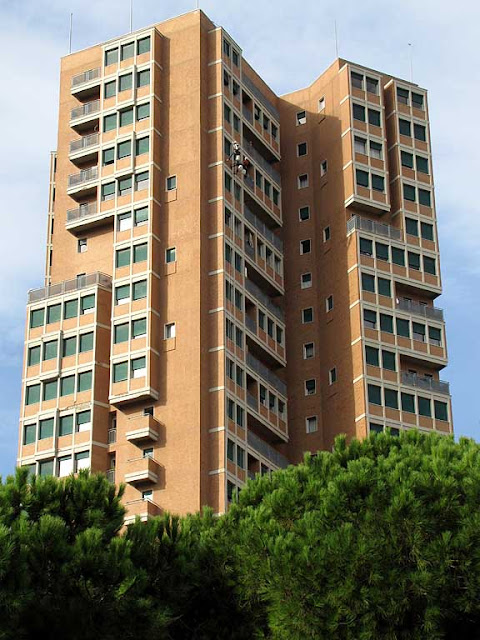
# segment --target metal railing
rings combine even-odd
[[[117,431],[116,428],[112,428],[108,430],[108,444],[112,444],[116,443],[116,435]]]
[[[245,317],[245,322],[246,326],[252,333],[256,334],[257,332],[257,324],[254,319],[247,315]]]
[[[258,411],[258,400],[256,396],[255,396],[251,393],[247,391],[247,405],[256,411]]]
[[[442,309],[436,307],[423,305],[418,302],[407,300],[401,299],[396,300],[396,309],[404,311],[442,322],[444,321],[444,313]]]
[[[283,243],[282,239],[277,236],[249,209],[247,205],[244,205],[244,215],[247,221],[251,223],[260,234],[278,250],[283,252]]]
[[[276,182],[278,186],[281,186],[281,178],[279,172],[275,170],[272,166],[255,148],[252,145],[245,149],[245,154],[251,158],[257,164]]]
[[[93,286],[98,285],[111,290],[112,284],[112,277],[100,272],[95,272],[90,274],[85,275],[45,287],[31,290],[28,293],[28,304],[40,301],[55,296],[61,295]]]
[[[283,310],[273,303],[270,299],[257,285],[247,278],[245,281],[245,287],[246,291],[250,293],[253,297],[265,307],[283,323],[284,323],[285,319]]]
[[[71,153],[97,145],[98,145],[99,141],[99,136],[98,132],[93,134],[87,135],[75,140],[70,142],[70,153]]]
[[[96,201],[86,204],[82,204],[77,208],[67,211],[67,223],[73,222],[96,214],[98,210],[97,202]]]
[[[242,108],[242,112],[244,117],[253,125],[253,112],[245,105],[243,105]]]
[[[71,87],[74,88],[91,81],[95,80],[100,77],[101,73],[101,67],[88,70],[80,74],[73,76],[71,80]]]
[[[83,170],[76,174],[68,175],[68,186],[69,188],[77,186],[89,182],[98,178],[98,166],[94,166],[87,169]]]
[[[246,74],[242,74],[242,82],[245,86],[262,105],[263,107],[267,109],[274,118],[279,122],[279,113],[278,111],[258,87],[254,83]]]
[[[394,240],[402,240],[402,231],[390,225],[379,223],[375,221],[358,216],[354,216],[347,221],[347,235],[351,233],[355,230],[361,230],[378,235],[384,236]]]
[[[113,484],[115,483],[115,469],[109,469],[106,473],[107,480]]]
[[[73,120],[98,113],[100,110],[100,100],[95,100],[84,104],[78,107],[73,108],[71,111],[71,120]]]
[[[408,386],[416,387],[423,390],[445,394],[450,394],[449,387],[449,383],[444,381],[431,379],[426,377],[421,377],[411,373],[405,372],[401,372],[401,383]]]
[[[286,398],[287,396],[287,388],[285,383],[267,367],[249,353],[247,353],[246,362],[247,365],[270,385]]]
[[[289,463],[288,459],[284,455],[280,453],[273,447],[249,430],[247,434],[247,441],[249,446],[250,446],[260,454],[270,461],[279,468],[284,468],[288,467]]]

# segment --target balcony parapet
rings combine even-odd
[[[35,303],[53,297],[62,295],[93,286],[98,285],[109,290],[112,288],[112,277],[100,272],[94,272],[94,273],[76,277],[76,278],[47,286],[42,288],[33,289],[28,292],[28,304]]]
[[[421,377],[417,375],[406,372],[401,372],[401,383],[407,386],[410,386],[427,391],[449,395],[450,395],[449,384],[448,382]]]
[[[398,299],[396,302],[396,308],[399,310],[422,316],[423,317],[441,322],[444,322],[444,313],[442,309],[436,307],[424,305],[414,301]]]
[[[74,89],[79,88],[81,85],[86,84],[101,77],[101,67],[92,69],[88,70],[80,74],[73,76],[71,80],[71,88]]]
[[[279,453],[276,449],[260,438],[256,434],[249,430],[248,429],[247,438],[247,442],[252,448],[271,462],[277,467],[284,469],[289,465],[289,461],[283,454]]]
[[[285,383],[274,373],[267,367],[253,356],[251,353],[247,353],[246,360],[247,366],[277,391],[285,398],[287,398],[287,388]]]
[[[402,231],[393,226],[381,223],[365,218],[358,216],[352,216],[347,222],[347,235],[351,234],[354,230],[359,230],[389,238],[393,240],[401,241],[403,240]]]

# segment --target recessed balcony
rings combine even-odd
[[[97,157],[99,145],[99,133],[93,133],[71,141],[69,147],[69,157],[72,162],[78,165],[90,161],[90,162]]]
[[[127,461],[127,472],[124,478],[124,482],[134,485],[141,484],[158,483],[159,477],[159,465],[150,455],[145,457],[134,458]]]
[[[137,443],[145,441],[157,441],[159,437],[159,424],[152,415],[148,415],[144,416],[142,415],[130,418],[131,424],[126,433],[126,439],[131,442]]]

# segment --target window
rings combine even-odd
[[[177,179],[176,175],[172,175],[174,176],[169,176],[166,181],[166,190],[168,191],[175,190],[177,187]]]
[[[417,172],[423,173],[425,174],[429,174],[429,163],[427,158],[420,156],[416,155],[416,166]]]
[[[28,366],[32,366],[37,364],[40,362],[41,350],[40,346],[33,346],[35,347],[30,347],[28,350]]]
[[[93,311],[95,307],[95,294],[90,294],[92,295],[83,296],[80,301],[80,314],[83,315],[85,314]]]
[[[57,357],[57,351],[58,343],[57,339],[52,341],[44,342],[43,351],[43,360],[45,361],[53,359]]]
[[[318,100],[318,112],[323,112],[325,109],[325,97],[323,97]]]
[[[175,323],[167,323],[169,324],[165,324],[164,333],[165,339],[168,339],[176,337],[176,328]]]
[[[414,270],[420,270],[420,255],[416,253],[408,251],[408,267]]]
[[[317,417],[318,416],[311,416],[306,418],[306,433],[313,433],[317,431],[318,430]]]
[[[365,346],[365,352],[366,362],[367,364],[372,366],[379,367],[379,350],[375,348],[369,346]]]
[[[101,197],[102,201],[112,200],[115,196],[115,183],[113,182],[111,183],[105,184],[101,186]]]
[[[57,396],[57,380],[48,381],[43,383],[43,400],[45,401],[54,400]]]
[[[144,357],[136,358],[131,360],[131,377],[135,378],[146,377],[146,358]]]
[[[424,272],[432,275],[436,275],[436,260],[433,258],[427,256],[423,256],[423,264]]]
[[[245,453],[244,449],[237,445],[237,466],[242,469],[244,469],[245,465]]]
[[[426,142],[426,127],[422,125],[414,123],[414,138],[417,140],[421,141]]]
[[[54,423],[54,418],[47,418],[49,419],[40,420],[39,425],[39,440],[53,437]]]
[[[80,335],[79,348],[79,352],[82,353],[87,352],[93,350],[94,336],[94,332],[89,332],[84,334]]]
[[[165,262],[168,264],[176,261],[176,247],[172,247],[165,250]]]
[[[121,46],[121,61],[125,60],[134,56],[134,42],[130,42],[132,43],[125,44]]]
[[[418,413],[423,416],[430,417],[432,416],[431,411],[431,402],[429,398],[421,397],[423,396],[419,396],[417,397],[418,407]]]
[[[401,318],[397,318],[396,321],[396,329],[397,335],[403,337],[410,338],[410,325],[409,321]]]
[[[409,91],[400,87],[397,87],[397,98],[398,102],[402,104],[407,105],[409,104]]]
[[[34,404],[39,402],[40,398],[40,383],[35,385],[31,385],[26,387],[26,397],[25,404],[28,405]]]
[[[137,121],[140,121],[149,117],[150,115],[150,103],[148,103],[137,106],[137,118],[136,116]]]
[[[381,405],[381,388],[378,386],[370,384],[368,384],[368,402],[373,404],[380,405]]]
[[[23,444],[26,445],[33,443],[36,439],[36,424],[32,424],[30,425],[26,425],[24,426],[23,435]]]
[[[296,115],[296,120],[297,126],[306,124],[306,111],[298,111]]]
[[[106,82],[104,85],[104,98],[107,99],[116,95],[116,81],[114,80],[115,81]]]
[[[434,345],[439,346],[441,346],[441,329],[434,327],[430,326],[428,327],[429,337],[429,342]]]
[[[148,248],[148,243],[142,243],[133,247],[133,262],[136,263],[142,262],[147,260]]]
[[[372,433],[379,434],[377,433],[381,433],[385,430],[384,429],[383,425],[372,423],[370,423],[369,428],[369,432]]]
[[[51,460],[41,461],[39,464],[39,475],[44,477],[47,476],[52,476],[54,473],[54,463],[53,459]]]
[[[130,246],[124,249],[120,249],[116,251],[116,255],[115,264],[116,268],[121,268],[130,264],[131,255],[131,251]]]
[[[393,317],[387,314],[380,314],[380,330],[383,332],[393,334]]]
[[[45,309],[41,308],[43,309],[34,310],[30,312],[30,328],[36,328],[44,325]]]
[[[424,325],[420,323],[412,322],[412,329],[413,339],[421,342],[425,342],[425,325]]]
[[[305,389],[305,395],[314,395],[316,392],[316,383],[315,379],[310,379],[305,381],[304,385]]]
[[[46,321],[48,325],[49,324],[55,323],[60,321],[61,317],[61,306],[62,305],[58,304],[56,305],[52,305],[48,307],[47,308],[47,317]]]
[[[303,346],[303,358],[305,359],[309,359],[314,357],[314,343],[312,342],[308,342],[310,343],[305,343]]]
[[[113,147],[112,148],[103,150],[102,155],[102,162],[103,166],[105,166],[113,164],[115,159],[115,151]]]
[[[375,280],[373,275],[363,273],[361,274],[362,290],[365,291],[375,293]]]
[[[301,275],[301,287],[302,289],[309,288],[312,286],[312,274],[308,272]]]
[[[302,323],[309,323],[313,322],[313,309],[314,308],[310,307],[302,310]]]
[[[351,71],[351,83],[353,88],[357,88],[358,89],[363,90],[363,86],[364,76],[355,72]]]
[[[412,106],[415,108],[419,109],[424,110],[424,96],[421,94],[417,94],[419,93],[412,92],[411,96],[412,102]]]
[[[150,36],[149,36],[142,38],[137,41],[137,54],[140,55],[146,53],[150,51]]]
[[[234,65],[238,67],[239,65],[239,54],[233,47],[232,50],[232,60]]]
[[[382,351],[382,364],[383,368],[388,370],[395,371],[396,371],[396,358],[395,353],[389,351],[383,350]]]
[[[389,246],[382,243],[376,242],[375,245],[376,258],[387,262],[389,261]]]
[[[130,300],[130,285],[122,285],[115,288],[115,304],[118,305],[126,303]]]
[[[358,136],[354,136],[354,148],[355,152],[364,155],[368,154],[367,153],[366,146],[367,148],[367,140]]]
[[[415,399],[413,395],[406,393],[401,392],[401,407],[403,411],[411,413],[415,413]]]
[[[149,85],[150,83],[150,71],[148,68],[137,73],[137,86],[138,88]]]
[[[79,393],[80,392],[89,391],[92,387],[92,371],[85,371],[87,372],[82,372],[78,374],[78,385],[77,389]]]
[[[331,234],[330,233],[330,227],[328,226],[324,228],[323,233],[323,241],[326,242],[330,239]]]
[[[227,459],[233,462],[234,462],[234,459],[235,445],[233,441],[229,439],[227,439]]]
[[[73,466],[72,455],[64,456],[58,458],[58,477],[65,477],[69,475],[73,472]]]
[[[384,392],[384,396],[385,406],[394,409],[398,409],[398,392],[395,390],[390,389],[385,387]]]
[[[118,159],[121,159],[127,157],[131,155],[131,142],[132,141],[129,140],[119,143],[117,150],[117,155]]]
[[[360,254],[368,256],[372,256],[373,254],[373,244],[371,240],[361,237],[360,238],[360,242],[359,246],[360,250]]]
[[[401,162],[402,166],[412,169],[414,165],[413,160],[413,154],[407,152],[402,150],[401,153]]]
[[[114,364],[113,369],[113,382],[115,383],[127,380],[128,378],[128,362],[122,362]]]
[[[363,314],[364,326],[367,328],[376,329],[377,317],[377,313],[374,311],[368,309],[364,309]]]
[[[311,252],[311,242],[310,238],[305,240],[301,240],[300,243],[300,254],[303,255]]]
[[[405,266],[405,259],[404,250],[393,246],[391,247],[392,257],[392,262],[400,266]]]
[[[119,77],[119,92],[120,92],[131,89],[132,87],[132,73],[130,73]]]
[[[331,295],[326,298],[326,312],[330,312],[332,309],[333,311],[334,303],[333,295]]]
[[[418,237],[418,221],[415,219],[410,218],[406,217],[405,219],[405,223],[406,233],[413,236]]]
[[[148,207],[143,207],[136,210],[135,209],[134,216],[134,222],[136,227],[147,223],[148,221]]]
[[[411,137],[411,125],[410,121],[409,121],[399,118],[399,134],[407,137]]]
[[[226,57],[230,58],[230,44],[225,38],[223,41],[223,51],[226,56]]]
[[[308,187],[308,174],[302,174],[298,176],[298,188],[300,189]]]
[[[380,192],[384,192],[384,177],[374,174],[372,174],[372,189]]]
[[[321,175],[322,177],[327,173],[328,169],[328,164],[327,160],[323,160],[325,161],[322,161],[320,169],[321,169]]]
[[[448,414],[447,403],[445,403],[440,401],[434,400],[434,411],[435,419],[443,421],[448,421]]]
[[[122,324],[116,325],[114,327],[114,343],[116,344],[128,341],[129,335],[129,327],[127,322]]]
[[[118,181],[118,192],[119,196],[122,196],[131,193],[132,187],[132,176],[128,176],[130,177],[120,178]]]
[[[304,206],[299,209],[299,217],[300,221],[304,221],[309,219],[310,217],[310,210],[308,206]]]
[[[416,200],[415,187],[412,186],[407,184],[403,184],[403,191],[404,199],[413,202],[417,201]]]
[[[103,131],[106,132],[116,129],[117,125],[117,115],[118,114],[114,113],[105,116],[103,122]]]
[[[353,103],[353,118],[360,121],[365,122],[365,108],[359,104]]]
[[[132,228],[132,216],[130,212],[126,212],[128,213],[119,214],[117,219],[118,221],[118,226],[117,224],[118,231],[124,231],[128,229]]]
[[[105,53],[105,66],[108,66],[117,62],[118,62],[118,48],[113,48],[115,49],[107,50]]]
[[[422,189],[418,189],[419,203],[424,206],[431,207],[431,192],[427,190]]]
[[[132,299],[137,300],[142,299],[147,297],[147,280],[141,280],[133,283],[133,290]]]
[[[75,376],[71,375],[72,376],[65,376],[60,379],[60,396],[63,397],[68,395],[72,395],[74,393],[75,385]]]
[[[136,140],[135,147],[135,155],[137,156],[145,154],[149,152],[149,137],[147,136]]]
[[[73,414],[69,415],[61,416],[59,420],[59,436],[70,435],[73,431]]]
[[[119,113],[119,126],[121,129],[121,127],[129,125],[133,123],[133,107],[124,110]]]
[[[368,188],[369,186],[369,176],[368,172],[358,169],[356,169],[356,184],[360,186]]]
[[[378,95],[378,92],[379,82],[377,79],[371,78],[367,76],[366,79],[366,86],[367,92],[377,95]]]
[[[329,370],[329,385],[330,385],[334,384],[337,380],[337,371],[335,367]]]
[[[307,155],[307,144],[306,142],[302,142],[297,145],[297,154],[299,157]]]
[[[383,156],[383,149],[382,144],[372,141],[370,141],[370,156],[373,158],[382,160]]]
[[[421,222],[421,235],[423,239],[431,241],[434,241],[433,225],[429,224],[430,223]]]
[[[83,469],[90,469],[90,454],[88,450],[83,452],[77,453],[75,455],[75,473]]]
[[[381,117],[380,112],[374,109],[369,108],[368,111],[368,120],[369,124],[375,126],[380,127],[381,125]]]

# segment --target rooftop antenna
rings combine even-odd
[[[132,33],[133,29],[133,0],[130,0],[130,33]]]
[[[413,83],[413,60],[412,47],[412,43],[408,43],[409,48],[409,52],[410,70],[410,82]]]
[[[196,0],[196,8],[198,11],[199,7],[199,0]]]
[[[334,24],[335,43],[335,48],[336,58],[338,58],[339,57],[338,42],[337,25],[337,21],[335,19]]]
[[[69,54],[71,54],[72,50],[72,40],[73,20],[73,14],[71,11],[70,15],[70,19],[69,38]]]

